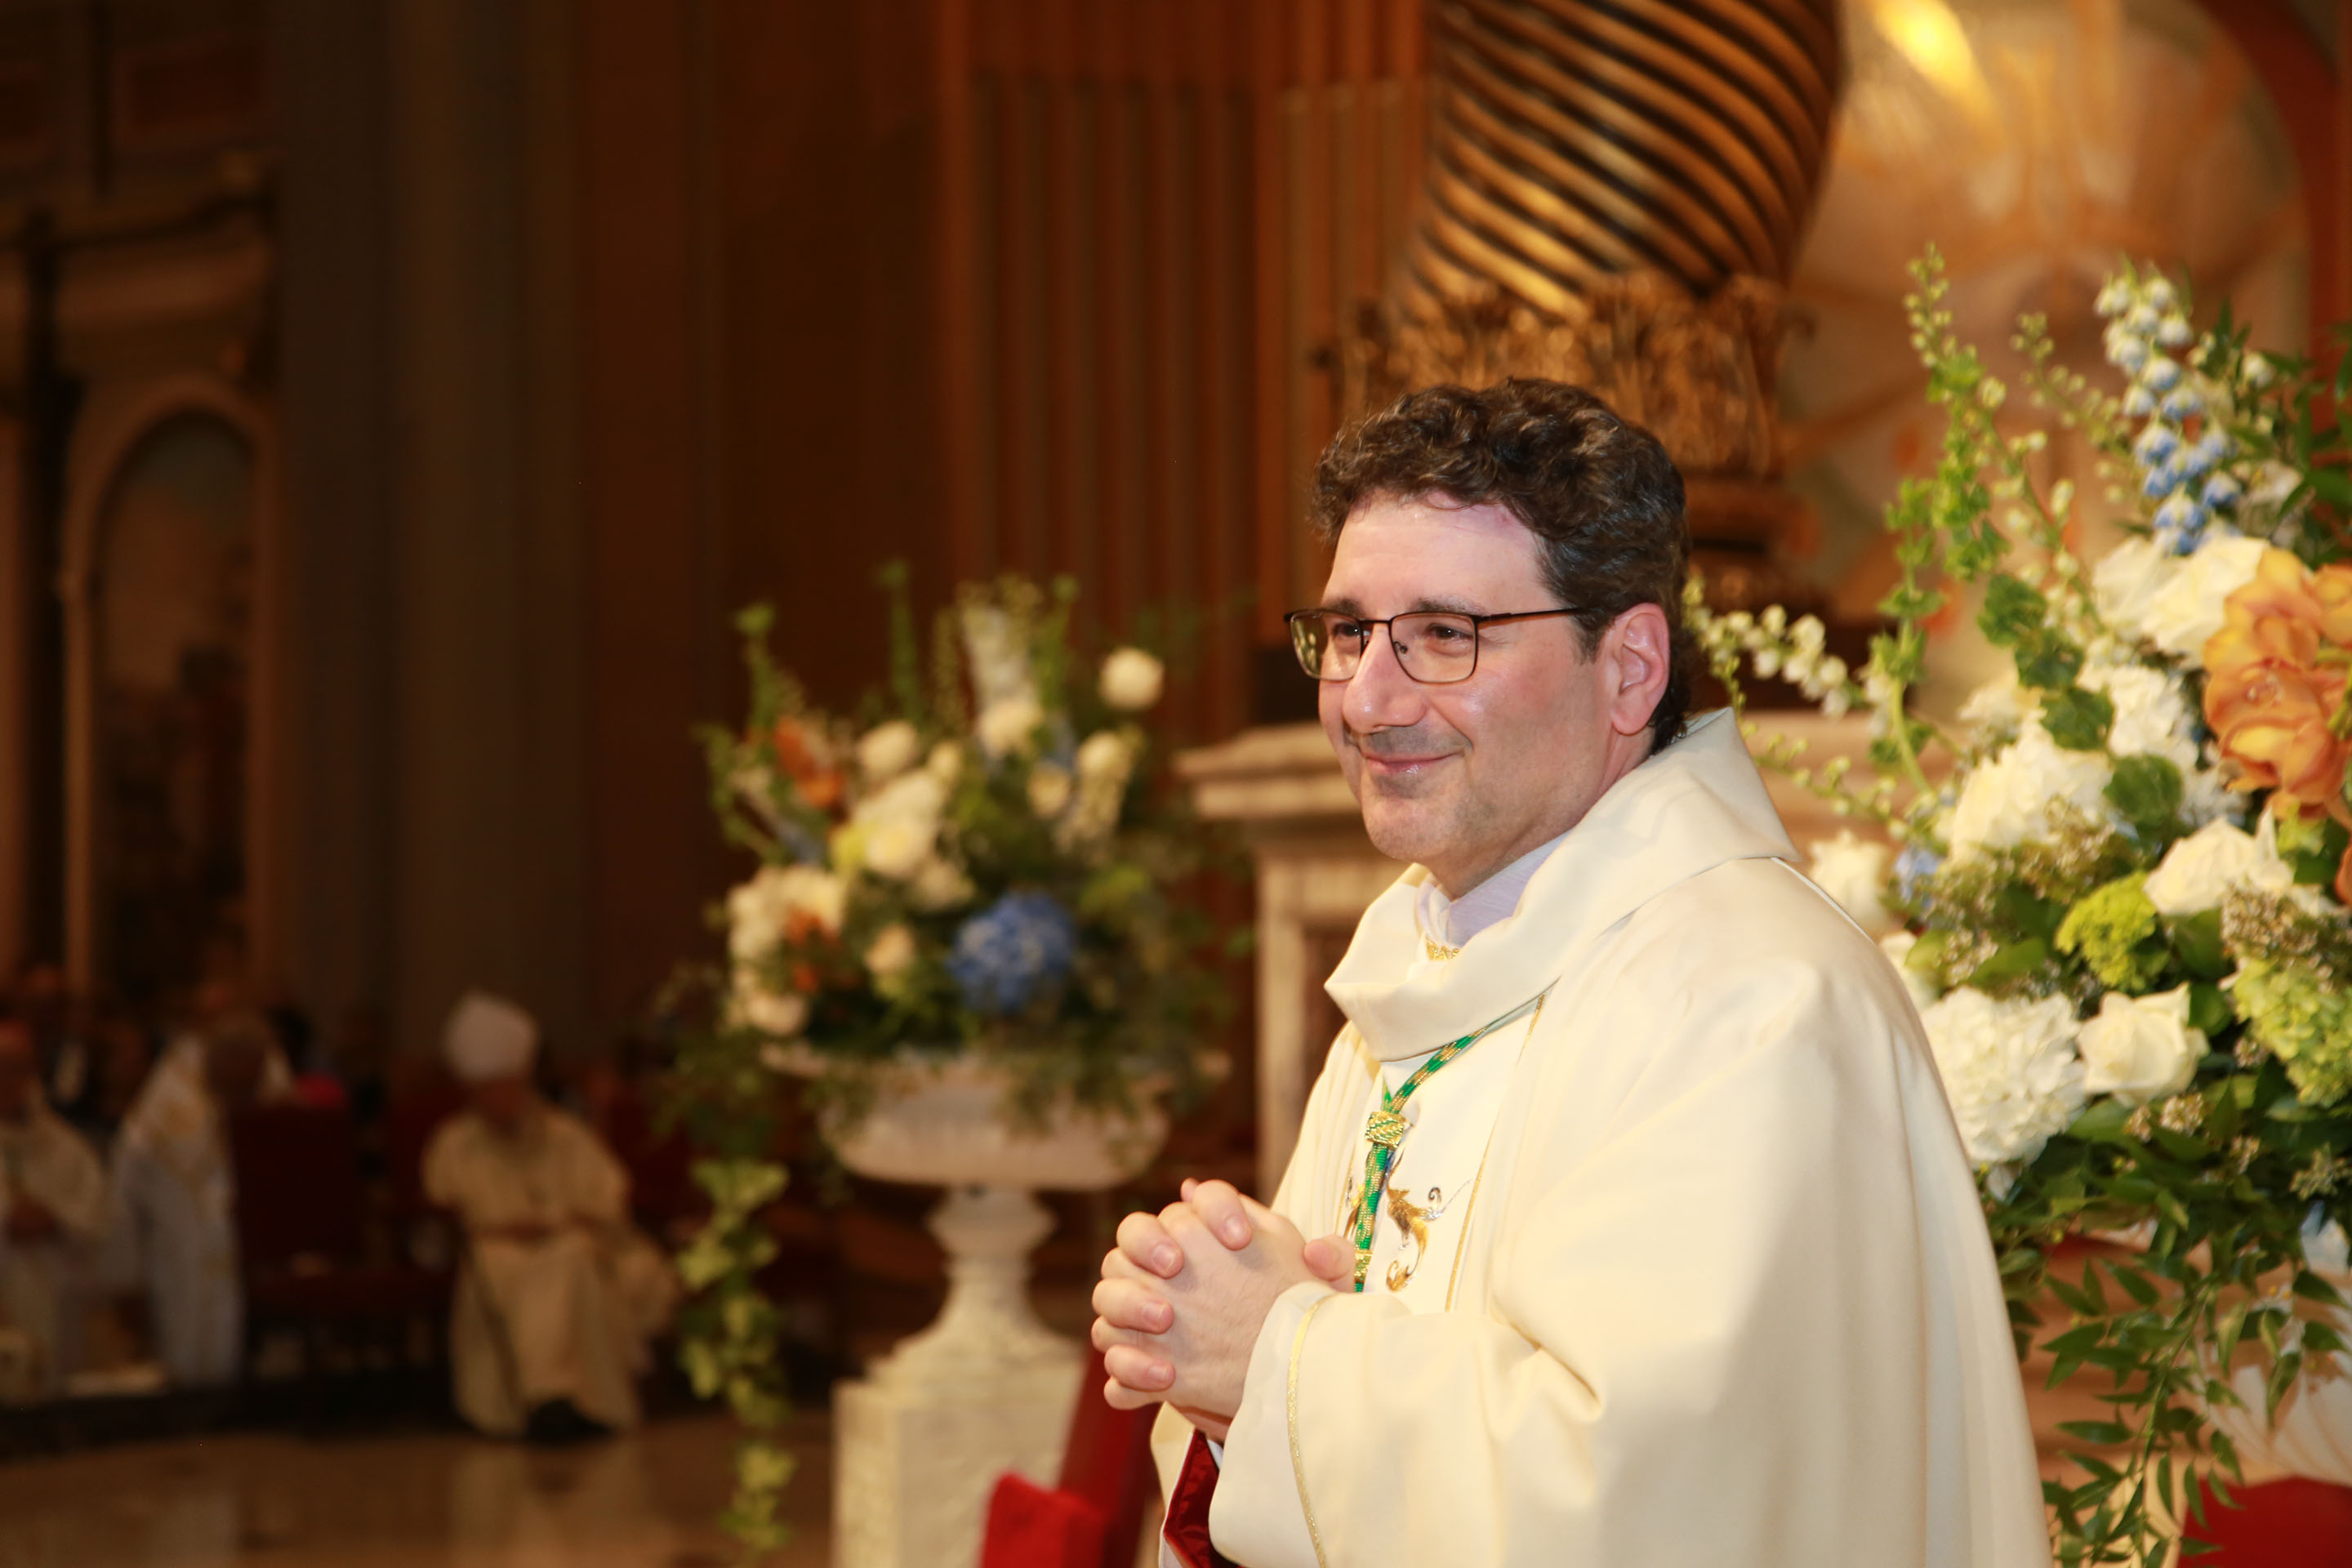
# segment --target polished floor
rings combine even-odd
[[[449,1432],[320,1440],[252,1432],[0,1465],[0,1568],[726,1568],[735,1558],[713,1522],[728,1493],[731,1428],[722,1418],[697,1415],[657,1421],[632,1436],[577,1449],[544,1453]],[[816,1568],[829,1558],[830,1459],[824,1417],[805,1416],[788,1435],[803,1466],[788,1493],[796,1540],[776,1561],[786,1568]]]

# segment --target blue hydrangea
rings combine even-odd
[[[2167,356],[2159,354],[2149,359],[2139,374],[2139,378],[2151,391],[2160,394],[2171,392],[2181,381],[2182,371],[2179,363]]]
[[[2127,390],[2122,402],[2122,412],[2128,417],[2144,418],[2153,414],[2158,406],[2155,397],[2145,386],[2134,384]]]
[[[1905,846],[1895,858],[1893,868],[1899,897],[1905,903],[1916,905],[1919,901],[1922,885],[1937,872],[1942,863],[1942,858],[1924,844],[1915,843]]]
[[[2224,473],[2214,475],[2205,485],[2200,498],[2203,505],[2210,509],[2220,510],[2234,506],[2243,496],[2242,485],[2234,478]]]
[[[1058,900],[1041,891],[1014,891],[967,920],[959,930],[946,964],[967,1005],[981,1015],[1001,1016],[1021,1012],[1045,989],[1066,977],[1076,953],[1077,931],[1072,917]]]
[[[2201,396],[2194,388],[2186,384],[2175,388],[2165,396],[2160,406],[2165,416],[2177,421],[2183,421],[2202,412],[2205,407]]]
[[[2208,471],[2227,461],[2235,453],[2235,444],[2224,430],[2209,427],[2191,448],[2195,456],[2199,472]]]
[[[2161,500],[2180,488],[2185,477],[2178,468],[2169,463],[2160,463],[2147,468],[2144,474],[2142,489],[2145,496],[2151,500]]]

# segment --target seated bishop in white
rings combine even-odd
[[[424,1185],[430,1200],[454,1212],[466,1237],[466,1259],[453,1309],[451,1344],[456,1400],[461,1415],[484,1433],[559,1441],[635,1426],[640,1415],[635,1379],[649,1366],[648,1340],[667,1323],[678,1292],[668,1260],[629,1222],[627,1173],[593,1129],[541,1097],[531,1079],[539,1033],[531,1017],[512,1003],[477,991],[461,999],[446,1024],[445,1042],[449,1065],[468,1090],[468,1108],[437,1131],[424,1157]]]
[[[1971,1173],[1906,988],[1869,938],[1790,865],[1794,851],[1728,713],[1685,723],[1679,599],[1687,551],[1680,480],[1656,443],[1576,388],[1522,382],[1421,393],[1336,441],[1318,470],[1316,507],[1337,548],[1321,606],[1293,617],[1324,722],[1376,847],[1414,866],[1369,909],[1327,990],[1345,1013],[1270,1211],[1216,1184],[1187,1184],[1187,1201],[1124,1221],[1095,1300],[1114,1405],[1166,1401],[1156,1436],[1170,1502],[1163,1563],[1276,1568],[1400,1563],[1633,1568],[2028,1568],[2049,1559],[2020,1376]]]
[[[22,1384],[0,1389],[0,1398],[53,1396],[61,1390],[77,1338],[71,1320],[85,1261],[103,1234],[107,1215],[107,1184],[98,1156],[80,1134],[50,1110],[41,1093],[37,1047],[28,1027],[16,1019],[0,1020],[0,1328],[20,1337]]]

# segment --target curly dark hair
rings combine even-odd
[[[1659,441],[1582,388],[1549,380],[1513,377],[1479,391],[1445,384],[1415,391],[1337,436],[1318,460],[1311,495],[1312,520],[1326,540],[1333,540],[1360,508],[1374,500],[1440,497],[1461,506],[1500,504],[1541,542],[1546,583],[1562,604],[1574,605],[1583,654],[1591,657],[1607,627],[1631,606],[1654,602],[1664,611],[1670,632],[1668,682],[1651,716],[1653,753],[1679,738],[1687,716],[1697,660],[1695,642],[1684,622],[1681,598],[1691,550],[1682,479]]]

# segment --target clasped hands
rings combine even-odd
[[[1239,1405],[1252,1349],[1276,1299],[1297,1284],[1314,1282],[1335,1291],[1348,1288],[1352,1273],[1352,1250],[1339,1236],[1307,1241],[1294,1225],[1222,1181],[1183,1183],[1181,1200],[1155,1215],[1133,1212],[1118,1226],[1117,1247],[1106,1255],[1094,1297],[1093,1342],[1106,1357],[1105,1399],[1116,1409],[1133,1409],[1164,1400],[1213,1439],[1223,1440]]]

